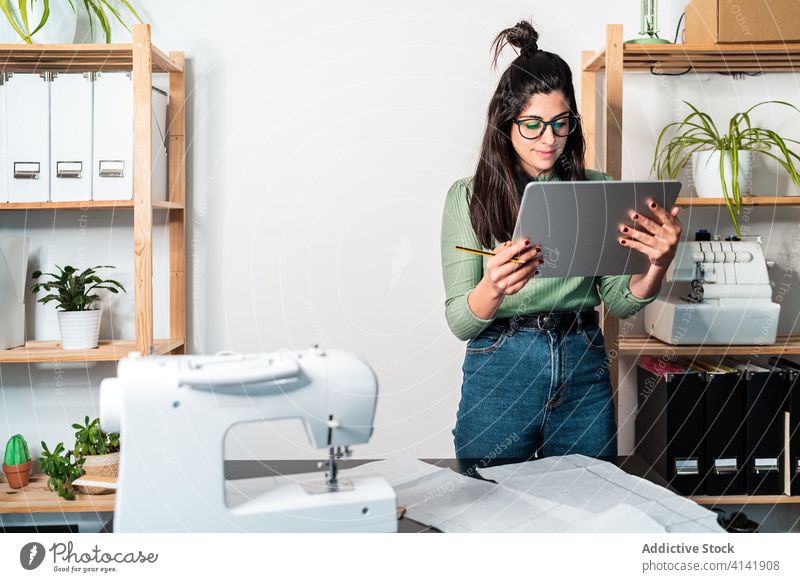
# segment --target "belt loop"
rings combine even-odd
[[[583,328],[581,310],[578,310],[575,317],[576,321],[576,331],[581,331]]]
[[[518,325],[519,315],[516,314],[512,316],[511,317],[509,321],[509,335],[513,334],[518,328]]]

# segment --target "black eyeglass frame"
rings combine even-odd
[[[528,116],[512,120],[517,127],[521,137],[524,139],[531,140],[539,139],[543,134],[547,127],[551,126],[554,135],[558,137],[566,137],[575,131],[579,125],[581,120],[580,114],[568,113],[547,121],[535,116]],[[534,137],[528,137],[524,135],[521,126],[522,122],[533,120],[541,121],[543,125],[538,135]],[[565,135],[559,135],[555,129],[555,123],[569,118],[568,131]]]

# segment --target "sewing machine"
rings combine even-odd
[[[760,238],[730,241],[716,240],[701,240],[679,243],[675,259],[667,271],[661,296],[645,307],[645,330],[659,339],[670,344],[698,344],[721,345],[749,344],[762,345],[775,343],[780,305],[772,301],[772,290],[767,271],[767,265]],[[708,234],[701,230],[697,237],[711,239]]]
[[[142,356],[134,352],[120,362],[117,377],[103,380],[100,391],[101,427],[106,432],[121,432],[122,447],[113,525],[115,532],[293,532],[297,531],[396,532],[396,492],[378,475],[343,479],[337,476],[336,460],[351,453],[348,446],[367,442],[372,435],[377,393],[377,379],[367,363],[345,351],[314,349],[247,355],[187,356]],[[328,461],[317,464],[327,472],[225,481],[223,467],[225,434],[238,423],[300,417],[313,446],[328,449]]]

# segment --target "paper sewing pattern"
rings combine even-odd
[[[398,505],[406,506],[406,518],[448,532],[462,533],[473,532],[625,532],[648,533],[681,532],[724,532],[716,521],[716,514],[647,480],[627,474],[613,464],[580,455],[570,455],[477,470],[481,478],[468,476],[409,457],[377,461],[338,471],[340,478],[377,474],[383,476],[396,491]],[[275,477],[273,481],[319,479],[322,475],[318,472]],[[239,496],[248,491],[246,480],[236,481]]]

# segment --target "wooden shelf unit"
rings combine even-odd
[[[144,353],[184,353],[186,332],[185,313],[185,211],[186,186],[185,165],[185,96],[184,53],[179,51],[165,54],[152,44],[150,24],[134,24],[132,42],[128,44],[42,45],[18,45],[0,44],[0,72],[25,73],[47,72],[87,72],[124,71],[132,73],[133,99],[133,200],[29,203],[0,203],[0,211],[67,210],[104,210],[127,209],[133,210],[135,341],[103,341],[98,349],[76,353],[59,349],[56,342],[30,342],[24,347],[0,352],[0,362],[89,361],[111,361],[120,359],[128,350]],[[166,209],[169,235],[169,272],[170,320],[168,340],[153,340],[153,289],[152,285],[153,209]],[[169,78],[169,103],[167,125],[168,174],[168,201],[152,200],[151,140],[152,107],[151,92],[153,72],[167,73]]]
[[[744,72],[792,72],[800,69],[800,43],[786,44],[732,44],[698,45],[673,44],[653,45],[625,44],[623,40],[623,28],[621,24],[608,24],[606,46],[599,51],[583,51],[582,59],[581,117],[586,141],[586,167],[598,167],[601,157],[597,153],[602,149],[606,173],[617,179],[621,179],[622,162],[623,78],[625,72],[650,72],[652,67],[667,71],[684,70],[725,73]],[[616,354],[663,354],[673,347],[653,339],[632,337],[623,339],[619,338],[619,321],[603,308],[603,330],[610,354],[614,355],[610,369],[611,382],[617,391],[619,374]],[[743,198],[742,204],[756,206],[800,206],[800,196],[754,196]],[[725,203],[723,198],[680,197],[676,203],[681,206],[723,207]],[[720,353],[715,346],[678,347],[682,355],[708,353]],[[776,352],[793,355],[798,344],[797,340],[792,340]],[[603,96],[604,110],[597,111],[596,96],[599,92]],[[732,346],[727,353],[741,353],[742,346]],[[598,75],[602,72],[604,77],[601,84]],[[769,347],[759,346],[762,353]],[[605,128],[604,134],[600,134],[600,126]],[[603,123],[598,123],[601,116]]]
[[[586,167],[600,167],[598,152],[602,151],[605,172],[618,180],[622,177],[623,76],[625,72],[649,73],[672,72],[720,73],[800,72],[800,43],[787,44],[643,45],[624,43],[622,24],[608,24],[606,46],[599,51],[583,51],[582,57],[581,117],[586,143]],[[673,346],[650,337],[640,336],[620,337],[620,322],[602,305],[601,310],[603,331],[609,356],[609,372],[614,394],[615,409],[618,409],[619,356],[656,355],[678,355],[682,356],[767,354],[772,355],[800,355],[800,336],[779,336],[775,345],[757,346]],[[694,500],[705,504],[770,503],[800,502],[800,498],[783,495],[771,496],[692,496]],[[766,206],[800,206],[800,196],[744,197],[741,205]],[[725,207],[725,199],[682,197],[676,203],[680,206]],[[603,96],[603,110],[598,112],[596,98],[598,93]]]

